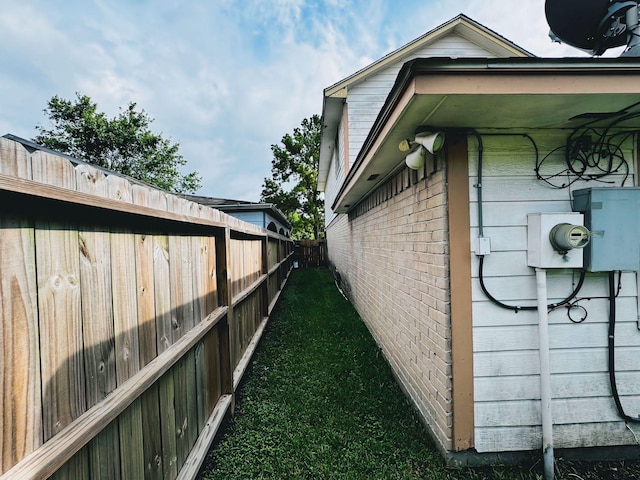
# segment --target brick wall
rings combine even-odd
[[[442,166],[434,172],[419,171],[417,175],[406,168],[385,183],[348,215],[339,215],[327,228],[329,262],[338,273],[343,288],[376,339],[401,384],[427,423],[435,438],[444,450],[452,450],[450,321],[447,202],[445,187],[446,174]]]

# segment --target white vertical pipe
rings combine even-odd
[[[547,299],[547,283],[546,270],[543,268],[536,268],[537,301],[539,344],[540,378],[541,405],[542,419],[542,444],[544,467],[544,480],[553,480],[554,476],[553,429],[553,424],[551,406],[551,397],[550,374],[548,320]]]

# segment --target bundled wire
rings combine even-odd
[[[610,180],[606,178],[615,175],[622,175],[620,186],[624,186],[629,176],[629,164],[625,158],[622,146],[637,130],[612,131],[621,127],[626,121],[640,117],[640,111],[636,111],[640,106],[639,102],[629,106],[622,110],[609,114],[604,119],[600,117],[590,121],[573,130],[567,139],[566,144],[553,150],[537,162],[535,166],[535,172],[538,179],[557,189],[567,188],[577,181],[594,181],[609,184],[615,184],[616,180]],[[551,174],[543,174],[543,165],[551,158],[562,150],[564,154],[564,169]],[[610,119],[609,124],[599,127],[595,124],[603,122]]]

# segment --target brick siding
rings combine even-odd
[[[451,344],[446,180],[446,173],[441,165],[434,173],[426,174],[426,170],[415,173],[407,169],[402,170],[375,191],[349,214],[340,215],[328,226],[327,235],[329,263],[336,271],[343,289],[355,306],[382,350],[402,386],[420,413],[437,441],[444,450],[452,450]]]

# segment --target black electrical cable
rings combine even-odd
[[[582,306],[577,303],[580,299],[573,301],[567,305],[567,315],[570,321],[577,324],[585,321],[588,316],[588,312],[586,308]],[[583,313],[582,317],[575,319],[571,313],[574,309],[582,311]]]
[[[482,196],[483,187],[482,183],[483,177],[483,145],[482,136],[519,136],[528,139],[531,143],[535,152],[535,162],[538,163],[539,151],[534,139],[528,133],[486,133],[480,134],[474,129],[465,130],[476,137],[478,144],[477,178],[477,181],[475,185],[477,193],[478,215],[478,221],[479,237],[484,237],[483,208],[483,194]]]
[[[484,256],[479,256],[479,279],[481,288],[484,293],[488,299],[499,307],[513,311],[517,313],[522,310],[537,310],[537,306],[514,306],[506,304],[495,298],[488,290],[484,282],[483,268],[484,266]]]
[[[477,180],[476,184],[478,212],[478,219],[479,237],[484,237],[483,224],[483,207],[482,184],[482,180],[483,148],[483,144],[482,139],[479,133],[472,129],[471,132],[476,138],[478,143],[478,151],[477,174]]]
[[[490,301],[502,308],[516,312],[523,311],[530,311],[537,310],[537,306],[515,306],[506,304],[495,298],[488,290],[484,282],[484,277],[483,273],[484,265],[484,256],[479,256],[479,278],[481,289]],[[569,296],[560,302],[547,305],[547,310],[552,310],[568,304],[576,297],[582,287],[586,276],[586,270],[581,270],[580,278],[576,286]]]
[[[550,175],[541,175],[542,166],[553,153],[557,152],[558,148],[552,151],[536,164],[535,170],[537,178],[554,188],[565,188],[580,180],[588,182],[592,181],[614,185],[615,181],[608,181],[603,179],[614,174],[623,175],[621,186],[625,184],[629,176],[629,166],[624,156],[621,145],[631,134],[638,133],[638,129],[611,133],[612,129],[621,126],[624,122],[640,117],[640,112],[636,111],[640,105],[639,101],[622,109],[602,117],[591,120],[574,129],[568,136],[564,149],[565,169]],[[556,177],[562,177],[566,174],[575,177],[557,185],[552,182]],[[615,144],[612,139],[620,135],[625,136],[621,142]],[[590,140],[593,136],[597,137],[594,141]]]
[[[617,388],[615,372],[615,332],[616,310],[616,297],[618,293],[615,286],[614,272],[609,272],[608,280],[609,286],[609,318],[608,341],[608,369],[611,391],[619,416],[627,422],[640,423],[640,418],[632,417],[626,414],[622,405]],[[620,286],[617,287],[619,292]]]
[[[477,192],[479,237],[483,237],[483,215],[482,182],[483,150],[483,144],[481,135],[475,130],[468,131],[475,136],[478,142],[478,162],[477,171],[478,180],[476,186]],[[495,304],[502,308],[517,312],[522,310],[529,311],[537,310],[537,306],[514,306],[506,304],[498,300],[490,293],[485,284],[483,271],[484,267],[484,255],[479,255],[479,271],[478,275],[481,288],[487,298]],[[572,293],[566,298],[560,302],[547,305],[548,310],[552,310],[559,307],[567,304],[577,295],[583,284],[586,273],[583,269],[578,284]],[[490,133],[482,135],[499,136],[521,136],[529,140],[534,148],[536,160],[536,166],[538,163],[539,151],[534,139],[529,134],[523,133]]]

